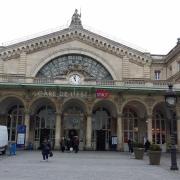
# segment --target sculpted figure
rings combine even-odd
[[[75,11],[72,17],[70,26],[82,26],[81,21],[81,14],[78,14],[78,10],[76,8]]]

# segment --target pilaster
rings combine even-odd
[[[149,63],[145,63],[144,66],[143,71],[144,69],[144,73],[142,74],[144,74],[144,78],[149,79],[150,79],[150,64]]]
[[[18,73],[21,74],[26,74],[26,61],[27,57],[26,52],[22,52],[20,55],[20,58],[18,68]]]
[[[177,119],[176,118],[177,122],[177,149],[180,153],[180,106],[177,105],[176,109]]]
[[[129,76],[129,58],[125,56],[123,57],[122,66],[122,77],[124,78],[128,78]]]
[[[0,57],[0,74],[3,74],[4,72],[4,62]]]

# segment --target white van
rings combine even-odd
[[[8,144],[8,136],[7,127],[5,126],[0,125],[0,155],[1,153],[4,154],[6,153],[6,151]]]

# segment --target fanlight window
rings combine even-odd
[[[112,80],[112,76],[110,74],[103,65],[98,62],[92,58],[84,55],[72,54],[68,54],[70,55],[64,55],[56,58],[52,60],[41,68],[37,75],[37,77],[50,77],[52,78],[65,76],[69,73],[75,71],[77,71],[84,75],[85,77],[95,79],[102,80],[100,79],[107,80]]]
[[[49,106],[45,105],[46,106],[42,106],[37,112],[35,116],[35,136],[34,134],[35,141],[39,141],[41,137],[42,139],[43,137],[42,138],[43,130],[44,129],[50,130],[49,131],[49,135],[48,139],[49,137],[52,141],[55,137],[55,114],[53,109]]]

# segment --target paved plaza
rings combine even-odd
[[[65,152],[65,154],[54,150],[54,155],[47,163],[42,161],[41,151],[18,151],[16,156],[0,156],[0,180],[65,180],[159,180],[180,180],[180,171],[169,171],[170,161],[170,154],[163,154],[160,166],[153,166],[148,164],[148,158],[149,157],[145,156],[144,160],[138,160],[129,157],[128,153],[112,152],[86,152],[88,151],[79,152],[78,154]],[[180,168],[180,158],[178,154],[178,165]]]

